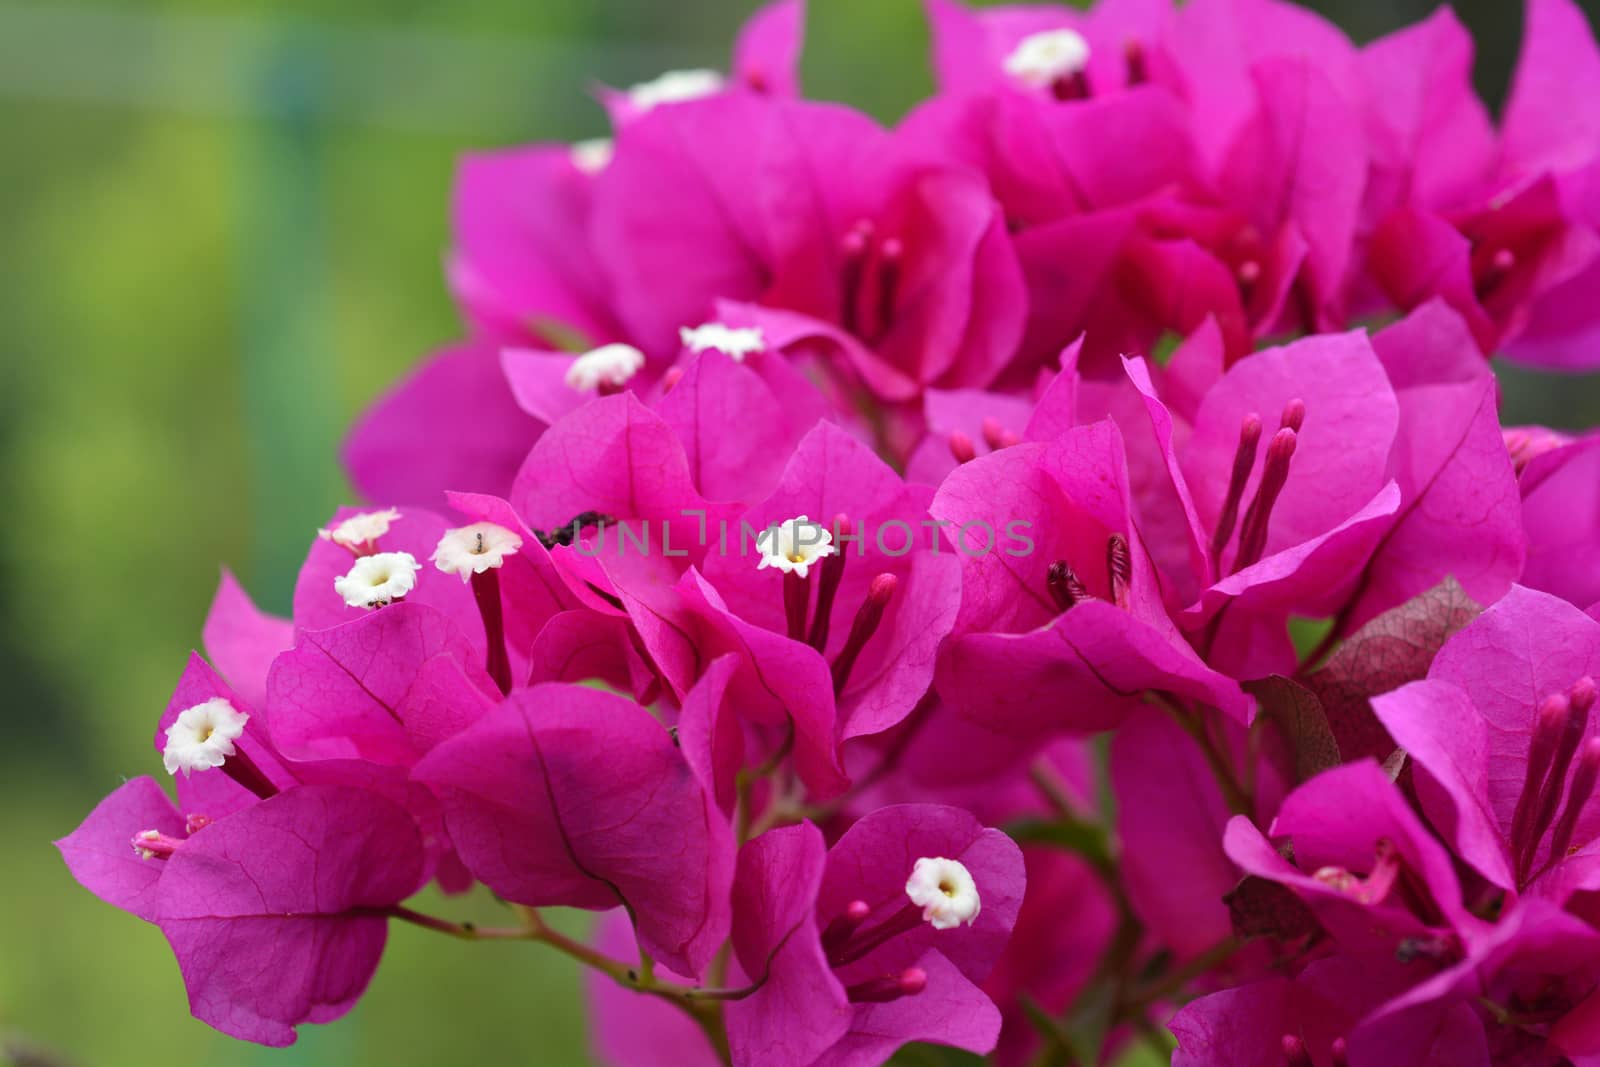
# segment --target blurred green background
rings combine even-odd
[[[232,567],[263,605],[284,611],[307,537],[348,493],[334,462],[341,430],[375,393],[460,328],[439,279],[453,160],[470,148],[602,134],[604,118],[587,91],[597,81],[625,85],[675,66],[721,66],[751,0],[452,0],[221,0],[0,3],[0,233],[0,496],[8,520],[0,528],[0,802],[7,844],[0,884],[0,1062],[96,1065],[582,1065],[586,1046],[575,971],[532,945],[462,944],[411,928],[398,929],[369,995],[342,1024],[306,1028],[299,1047],[277,1052],[235,1044],[189,1018],[177,970],[158,931],[99,903],[71,882],[50,844],[125,776],[159,771],[149,737],[201,624],[221,564]],[[848,100],[890,120],[928,89],[924,32],[916,0],[813,0],[805,75],[811,95]],[[1519,373],[1507,386],[1507,418],[1575,425],[1594,414],[1595,391]],[[1480,86],[1497,98],[1517,43],[1518,4],[1476,0],[1457,7],[1480,39]],[[1319,5],[1364,40],[1427,12],[1429,3],[1352,0]],[[494,906],[472,900],[438,907],[457,919]]]

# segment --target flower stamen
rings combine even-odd
[[[736,362],[741,362],[748,356],[766,351],[763,331],[758,327],[731,327],[719,322],[709,322],[693,328],[685,327],[680,328],[680,339],[684,347],[695,353],[700,353],[709,349],[721,351]]]
[[[831,666],[835,695],[842,694],[854,665],[864,647],[878,628],[888,605],[897,590],[898,578],[889,572],[876,575],[870,584],[866,598],[858,610],[845,644]]]
[[[409,552],[387,552],[361,556],[348,573],[334,580],[334,588],[348,606],[369,609],[382,607],[402,599],[414,589],[420,565]]]
[[[358,557],[378,552],[378,540],[389,531],[391,524],[400,519],[402,514],[396,509],[390,508],[381,511],[356,514],[329,528],[319,528],[317,532],[319,537],[344,547]]]
[[[645,356],[638,348],[622,343],[612,343],[591,350],[579,356],[568,369],[564,377],[565,384],[576,391],[583,392],[594,390],[606,395],[621,391],[645,364]]]

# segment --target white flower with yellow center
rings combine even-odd
[[[1081,34],[1071,29],[1063,28],[1032,34],[1020,41],[1004,61],[1003,68],[1008,75],[1026,85],[1037,88],[1047,88],[1062,78],[1074,76],[1086,68],[1090,55],[1088,43]]]
[[[609,166],[614,154],[614,141],[610,138],[601,137],[576,142],[571,145],[569,157],[574,167],[581,172],[591,175],[598,174]]]
[[[412,555],[406,552],[386,552],[360,557],[348,573],[334,580],[334,589],[350,607],[372,608],[381,607],[410,593],[416,584],[416,574],[420,566]]]
[[[564,379],[566,385],[577,391],[587,391],[596,389],[604,385],[620,389],[644,366],[645,357],[639,349],[623,343],[612,343],[594,349],[579,356],[568,369]]]
[[[726,79],[720,72],[708,69],[669,70],[651,80],[634,85],[627,90],[628,101],[636,111],[642,113],[664,104],[685,102],[713,95],[722,91],[726,86]]]
[[[350,517],[329,528],[319,528],[318,536],[355,552],[378,541],[401,516],[397,509],[390,508],[381,511],[360,513]]]
[[[757,536],[756,546],[762,555],[757,570],[774,567],[786,573],[793,573],[803,579],[807,577],[810,566],[823,558],[836,553],[831,532],[820,524],[810,522],[804,514],[765,530]]]
[[[684,346],[697,354],[710,349],[721,351],[737,362],[742,362],[747,355],[759,353],[766,349],[762,330],[758,327],[731,327],[719,322],[711,322],[694,328],[680,327],[680,338]]]
[[[207,770],[221,766],[227,758],[235,753],[234,743],[243,733],[249,716],[234,708],[226,699],[217,697],[183,710],[165,732],[167,738],[163,751],[163,764],[169,774],[175,775],[181,770],[186,777],[196,770]]]
[[[480,522],[468,526],[447,531],[438,544],[431,558],[438,569],[447,574],[458,574],[464,583],[469,581],[472,575],[502,566],[505,558],[516,553],[522,545],[521,537],[507,528],[488,522]]]
[[[951,929],[963,924],[971,925],[979,915],[981,903],[975,881],[966,867],[958,861],[941,857],[923,857],[916,861],[906,887],[906,893],[913,904],[923,909],[923,918],[937,930]]]

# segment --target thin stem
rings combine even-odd
[[[395,906],[382,912],[388,916],[462,940],[527,940],[541,942],[577,961],[609,975],[622,984],[637,991],[687,1003],[739,1000],[751,995],[758,987],[754,985],[734,989],[686,986],[657,979],[649,956],[642,956],[641,965],[630,965],[609,956],[548,926],[534,909],[518,906],[517,910],[523,917],[526,925],[514,928],[487,928],[468,923],[457,923],[424,914],[402,906]]]
[[[1035,786],[1050,804],[1055,813],[1063,817],[1076,821],[1076,815],[1073,804],[1065,789],[1065,784],[1056,769],[1041,757],[1032,763],[1029,770],[1029,777]]]
[[[1178,993],[1190,982],[1230,959],[1243,946],[1239,939],[1229,936],[1154,982],[1135,992],[1123,1002],[1119,1015],[1130,1021],[1154,1003]]]
[[[1249,794],[1241,784],[1226,754],[1218,749],[1207,728],[1204,717],[1186,708],[1169,694],[1152,690],[1151,697],[1156,703],[1168,710],[1178,724],[1196,741],[1212,770],[1232,812],[1236,814],[1250,815],[1253,809]]]
[[[1047,1011],[1028,994],[1022,993],[1019,999],[1030,1020],[1043,1038],[1042,1047],[1033,1060],[1033,1067],[1079,1067],[1080,1061],[1076,1053],[1073,1036],[1062,1022]]]
[[[492,927],[479,927],[471,923],[456,923],[420,913],[399,905],[387,910],[388,916],[428,929],[436,931],[461,940],[533,940],[538,938],[537,932],[527,927],[508,928]]]
[[[737,810],[736,831],[738,844],[742,845],[752,837],[758,835],[760,830],[754,829],[753,794],[754,783],[771,775],[779,768],[792,750],[795,737],[794,725],[791,719],[784,740],[769,758],[756,767],[742,769],[736,773],[735,782]]]
[[[900,724],[877,764],[863,776],[853,782],[845,792],[823,804],[782,808],[776,805],[768,809],[753,831],[753,836],[779,825],[788,825],[808,819],[821,822],[837,814],[851,801],[895,769],[914,737],[936,705],[934,694],[930,690],[918,703],[904,721]]]

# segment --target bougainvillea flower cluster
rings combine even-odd
[[[870,1067],[912,1043],[949,1046],[1005,1064],[1106,1063],[1137,1042],[1186,1067],[1600,1064],[1600,439],[1591,431],[1503,425],[1490,355],[1568,371],[1600,368],[1599,49],[1573,0],[1528,0],[1524,53],[1498,120],[1470,90],[1473,43],[1448,9],[1366,46],[1283,0],[1104,0],[1091,10],[926,3],[938,92],[893,127],[799,93],[802,0],[778,0],[745,26],[727,70],[681,71],[601,94],[610,138],[485,152],[461,164],[446,273],[467,333],[372,405],[343,454],[364,501],[310,531],[289,619],[263,613],[227,574],[153,740],[167,777],[128,780],[57,844],[78,882],[167,936],[198,1019],[242,1040],[281,1046],[357,1003],[397,922],[460,938],[534,941],[588,965],[594,1055],[620,1067]],[[426,886],[493,893],[508,921],[490,929],[412,907]],[[601,912],[586,940],[546,923],[555,906]]]

